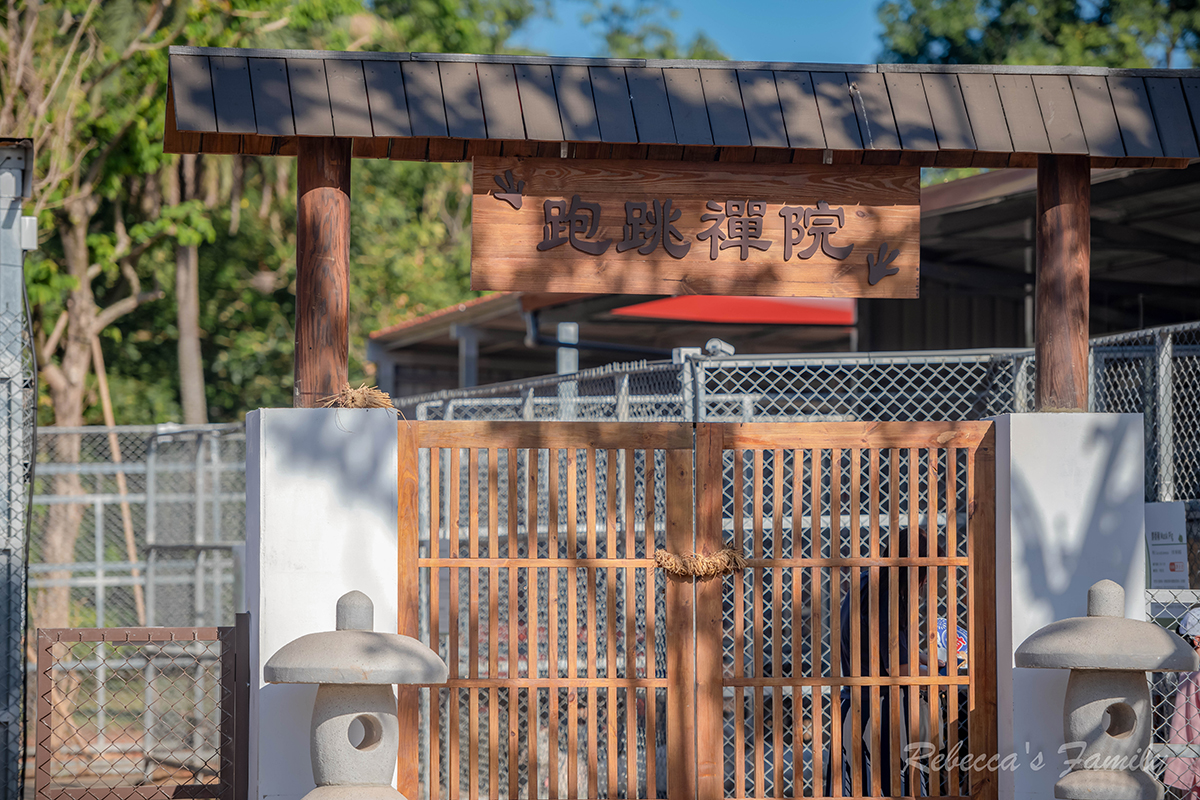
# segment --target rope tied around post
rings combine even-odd
[[[745,557],[733,550],[727,548],[711,554],[699,554],[683,555],[672,553],[660,548],[655,551],[654,558],[656,567],[678,577],[698,577],[705,578],[728,574],[745,569],[747,565]]]

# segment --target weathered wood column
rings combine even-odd
[[[350,222],[351,140],[347,138],[301,137],[298,143],[297,266],[293,405],[297,407],[317,407],[322,399],[340,390],[348,380],[348,274]]]
[[[1036,411],[1087,411],[1088,395],[1089,271],[1090,267],[1090,160],[1088,156],[1039,155],[1037,170],[1037,217],[1036,342],[1035,349],[1037,364],[1035,405]]]

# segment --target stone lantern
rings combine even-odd
[[[1152,733],[1152,711],[1146,671],[1195,671],[1200,664],[1197,654],[1182,638],[1156,624],[1124,617],[1124,589],[1114,581],[1102,580],[1088,590],[1088,615],[1054,622],[1035,632],[1019,646],[1015,654],[1016,667],[1056,668],[1071,669],[1064,702],[1064,736],[1067,743],[1082,743],[1082,752],[1068,751],[1074,758],[1074,768],[1055,784],[1055,796],[1061,800],[1161,800],[1164,793],[1162,784],[1142,769]]]
[[[448,668],[438,655],[416,639],[407,636],[373,631],[373,603],[366,594],[354,590],[339,598],[336,608],[336,631],[307,634],[283,646],[264,666],[264,679],[270,683],[298,683],[319,684],[311,724],[311,760],[316,789],[306,795],[305,800],[397,800],[404,797],[391,786],[399,745],[399,726],[393,684],[435,684],[447,681]],[[361,740],[353,729],[355,722],[361,728]]]

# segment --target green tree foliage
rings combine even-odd
[[[37,21],[31,58],[48,85],[63,64],[81,74],[74,89],[60,87],[42,117],[31,113],[5,129],[42,135],[38,142],[40,180],[34,194],[44,240],[26,264],[42,364],[47,367],[41,414],[43,424],[101,423],[102,418],[88,345],[93,334],[101,340],[117,423],[144,423],[182,420],[176,269],[179,248],[196,247],[200,280],[198,317],[207,415],[211,421],[239,420],[250,408],[291,405],[295,267],[295,170],[291,159],[253,156],[200,156],[185,170],[180,157],[162,153],[168,44],[343,50],[505,52],[513,33],[537,13],[549,12],[548,0],[186,0],[169,4],[146,0],[55,0],[29,5],[20,29],[0,13],[8,34],[0,38],[0,60],[6,64],[30,18]],[[356,159],[353,164],[351,260],[351,380],[370,380],[372,367],[365,359],[366,334],[473,296],[469,288],[470,168],[465,164],[432,164]],[[637,0],[631,5],[592,5],[589,20],[609,55],[724,58],[703,34],[680,46],[670,27],[670,8],[659,0]],[[8,81],[0,64],[0,107],[37,108],[28,92]],[[70,371],[69,392],[54,392],[48,373]],[[80,121],[73,127],[47,128],[62,107]],[[91,317],[59,324],[68,308],[91,305]],[[84,232],[73,263],[68,255],[71,225]],[[179,191],[183,174],[195,175],[190,192]],[[88,202],[83,211],[67,208],[81,193]],[[117,314],[103,311],[118,302]]]
[[[879,18],[884,24],[882,60],[915,63],[977,63],[1081,65],[1116,67],[1187,66],[1194,63],[1200,43],[1200,3],[1195,0],[887,0],[879,5]]]
[[[671,23],[679,17],[679,11],[662,0],[634,0],[630,3],[619,2],[605,3],[601,0],[591,0],[591,9],[583,15],[584,24],[593,28],[603,41],[602,55],[616,58],[677,58],[723,60],[728,57],[721,52],[716,42],[703,32],[699,32],[688,43],[681,45],[678,41]]]

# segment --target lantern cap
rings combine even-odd
[[[448,670],[441,658],[417,639],[403,635],[373,631],[373,604],[367,594],[352,590],[338,600],[336,612],[336,630],[307,634],[285,645],[269,659],[264,668],[264,679],[269,683],[358,684],[435,684],[447,681]]]
[[[1179,636],[1151,622],[1129,619],[1124,616],[1124,589],[1111,580],[1103,580],[1090,587],[1088,594],[1088,616],[1055,621],[1032,634],[1017,648],[1014,659],[1017,667],[1101,670],[1163,671],[1194,671],[1200,668],[1200,656]]]

